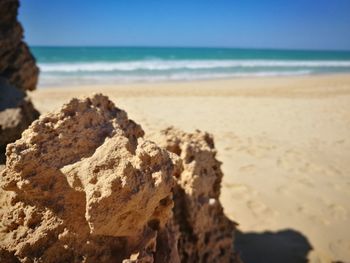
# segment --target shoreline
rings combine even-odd
[[[311,98],[309,99],[323,98],[346,95],[350,95],[350,74],[337,75],[307,76],[297,78],[293,77],[250,79],[251,78],[239,79],[216,80],[185,82],[145,83],[139,84],[91,85],[75,86],[53,87],[40,88],[35,91],[27,94],[35,101],[43,99],[47,102],[38,106],[39,111],[46,112],[56,104],[56,108],[73,97],[89,96],[93,93],[102,93],[114,99],[121,98],[182,98],[193,97],[214,98],[227,97],[258,98]]]
[[[208,83],[217,82],[252,81],[265,80],[263,81],[282,80],[305,79],[331,78],[335,77],[336,78],[349,77],[350,73],[338,73],[337,72],[333,73],[317,74],[297,75],[268,76],[254,76],[234,77],[220,78],[204,79],[182,80],[156,81],[144,82],[140,81],[132,82],[125,82],[105,83],[83,84],[72,84],[71,86],[66,84],[58,85],[47,85],[39,84],[36,90],[47,89],[58,89],[70,87],[79,88],[107,87],[105,88],[116,87],[137,86],[166,85],[173,84],[188,85],[192,83]]]

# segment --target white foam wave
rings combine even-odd
[[[246,68],[265,67],[263,68],[276,67],[284,68],[291,67],[314,68],[330,68],[339,67],[341,68],[350,67],[350,61],[327,61],[323,60],[313,61],[306,61],[270,60],[176,60],[146,60],[144,61],[116,62],[87,62],[79,63],[75,62],[69,63],[39,63],[39,66],[42,72],[55,72],[59,73],[80,72],[102,72],[125,71],[146,70],[151,71],[174,70],[179,70],[183,69],[196,70],[234,68]]]

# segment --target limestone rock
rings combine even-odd
[[[172,220],[172,189],[175,184],[174,175],[180,173],[181,166],[177,157],[153,143],[142,138],[144,132],[139,125],[128,119],[127,114],[102,95],[97,95],[81,100],[73,99],[58,112],[42,116],[29,127],[16,142],[8,145],[6,167],[1,174],[0,205],[0,241],[1,255],[24,262],[155,262],[179,262],[177,247],[177,229]],[[176,255],[172,259],[169,255]]]
[[[220,168],[221,164],[215,157],[216,153],[212,136],[207,133],[198,131],[191,133],[187,133],[171,128],[162,131],[159,141],[161,146],[165,147],[167,150],[176,154],[180,157],[183,163],[183,172],[177,176],[177,186],[174,190],[174,219],[180,230],[178,248],[182,262],[239,262],[233,251],[233,236],[235,225],[224,215],[222,206],[219,200],[221,181],[223,174]]]
[[[234,223],[225,217],[219,198],[222,175],[212,136],[204,132],[186,133],[171,128],[162,132],[160,146],[143,138],[144,132],[140,126],[128,118],[127,114],[102,95],[96,95],[91,98],[72,100],[58,112],[48,114],[33,122],[16,142],[8,145],[6,168],[2,171],[0,181],[0,261],[17,262],[116,262],[130,263],[167,262],[173,263],[186,262],[239,262],[233,250]]]
[[[31,124],[31,122],[38,118],[39,114],[35,109],[30,101],[23,91],[21,91],[10,85],[4,80],[0,79],[0,145],[0,155],[3,156],[5,152],[6,146],[9,143],[14,141],[20,137],[22,132]]]
[[[29,90],[35,90],[38,78],[39,70],[35,63],[35,59],[30,52],[28,46],[23,41],[23,29],[17,19],[17,16],[19,4],[19,0],[1,0],[0,3],[0,77],[7,79],[11,85],[16,87],[24,91]]]

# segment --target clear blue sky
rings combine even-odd
[[[156,46],[192,46],[215,47],[247,47],[270,48],[307,49],[331,49],[350,50],[350,0],[83,0],[22,0],[19,18],[25,29],[25,39],[32,45],[61,45]]]

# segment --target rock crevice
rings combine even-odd
[[[226,218],[219,200],[221,177],[220,162],[216,161],[213,139],[209,134],[201,132],[189,134],[170,128],[158,135],[158,144],[143,138],[144,133],[141,126],[130,120],[125,112],[117,107],[103,95],[97,94],[91,98],[75,99],[64,105],[60,111],[42,116],[29,127],[16,142],[8,145],[6,167],[1,175],[0,187],[0,258],[12,258],[14,262],[197,262],[236,262],[233,246],[234,224]]]
[[[180,232],[178,245],[179,253],[183,262],[232,262],[236,260],[233,245],[233,236],[235,224],[226,217],[223,212],[223,208],[219,201],[221,182],[223,174],[220,168],[221,164],[216,158],[216,151],[214,147],[214,141],[212,136],[205,132],[197,131],[193,133],[186,133],[175,129],[171,127],[161,132],[160,140],[159,144],[169,151],[177,154],[182,161],[183,167],[183,171],[176,179],[177,184],[173,191],[175,204],[174,211],[174,219],[179,227]]]

